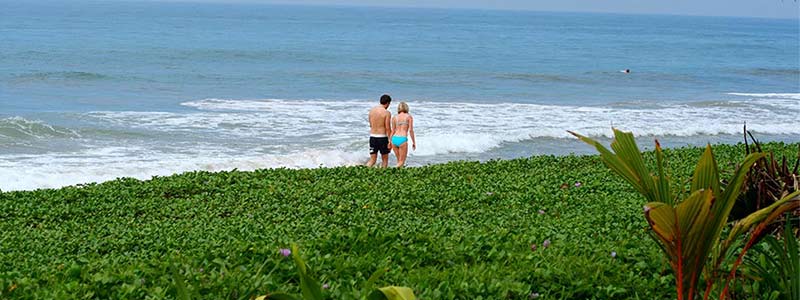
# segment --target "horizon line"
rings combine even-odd
[[[721,14],[650,12],[627,12],[599,10],[552,10],[546,9],[524,8],[482,7],[477,6],[465,7],[456,7],[436,5],[412,5],[382,4],[360,4],[340,3],[336,4],[322,3],[295,3],[283,0],[279,2],[261,2],[257,0],[232,0],[228,1],[222,0],[115,0],[111,1],[103,0],[81,0],[77,1],[69,0],[42,1],[48,3],[60,2],[67,3],[83,2],[110,3],[116,2],[139,3],[155,3],[216,4],[234,4],[276,6],[305,7],[332,7],[355,8],[385,8],[451,10],[475,11],[531,12],[556,13],[598,14],[639,16],[670,16],[693,17],[712,17],[735,18],[761,19],[784,20],[800,21],[800,14],[788,17],[778,16],[761,16],[730,14]],[[5,2],[16,2],[12,0],[0,0],[0,3]],[[26,3],[41,3],[43,2],[34,0]],[[799,1],[790,1],[796,4]]]

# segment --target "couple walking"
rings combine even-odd
[[[416,149],[415,138],[413,126],[413,118],[409,113],[409,106],[404,102],[400,102],[397,108],[398,114],[392,117],[388,109],[392,99],[389,95],[383,94],[380,99],[380,105],[373,107],[369,112],[370,134],[370,159],[366,166],[372,167],[377,161],[377,153],[380,152],[382,161],[381,167],[387,167],[388,163],[388,155],[390,151],[394,150],[397,160],[397,167],[403,167],[405,163],[408,152],[408,138],[410,135],[412,151]]]

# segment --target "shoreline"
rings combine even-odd
[[[70,183],[63,178],[57,181],[67,182],[56,186],[42,186],[8,189],[0,185],[0,191],[7,192],[17,191],[54,190],[68,187],[96,185],[120,179],[133,179],[145,182],[155,177],[166,177],[179,176],[186,173],[205,172],[209,173],[228,172],[236,170],[248,172],[278,169],[303,170],[312,170],[322,168],[342,168],[363,166],[369,158],[365,151],[362,155],[346,152],[338,153],[334,151],[330,153],[319,152],[317,157],[309,156],[304,158],[310,162],[301,163],[305,165],[316,165],[308,167],[296,165],[274,166],[277,162],[270,156],[259,156],[231,158],[227,160],[221,160],[217,162],[191,163],[182,171],[180,166],[176,172],[163,172],[173,166],[166,165],[153,173],[134,175],[110,177],[106,175],[87,175],[91,177],[104,177],[109,179],[93,181],[89,180],[78,183]],[[512,143],[487,152],[473,153],[448,153],[431,156],[415,156],[410,152],[408,167],[422,167],[455,162],[484,162],[496,160],[511,160],[542,156],[576,156],[595,155],[594,149],[575,139],[566,139],[566,141],[528,141]],[[664,149],[679,149],[703,147],[706,143],[694,138],[668,136],[658,139]],[[800,137],[795,137],[795,140],[779,135],[760,135],[756,133],[756,137],[767,136],[759,141],[772,144],[800,144]],[[715,136],[715,140],[710,141],[713,148],[720,145],[735,146],[742,144],[741,138],[731,135],[724,137]],[[639,146],[641,151],[652,151],[653,141],[650,137],[639,137]],[[344,160],[339,164],[327,165],[322,158],[332,156]],[[84,167],[80,170],[95,170],[95,172],[107,172],[108,164],[102,166]],[[393,168],[395,160],[394,153],[389,153],[389,168]],[[597,140],[607,145],[611,142],[610,138],[601,137]],[[12,175],[8,182],[24,180],[25,176],[15,179]],[[728,143],[736,138],[740,138],[740,142]],[[571,152],[566,152],[565,147],[573,148]],[[291,153],[280,156],[292,157]],[[531,155],[519,154],[525,152]],[[179,162],[186,163],[180,158]],[[557,146],[552,144],[561,143]],[[195,169],[191,167],[202,167]]]

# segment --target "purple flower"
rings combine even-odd
[[[531,292],[529,296],[529,299],[536,299],[540,296],[539,293]]]
[[[615,251],[612,251],[610,255],[611,255],[612,258],[616,258],[617,254]]]
[[[536,251],[537,247],[537,245],[535,244],[531,244],[530,248],[532,252],[533,251]]]
[[[322,289],[325,289],[326,290],[330,288],[330,285],[327,283],[326,283],[322,285]]]
[[[577,187],[581,187],[582,185],[582,183],[580,182],[575,182],[574,186]]]
[[[539,211],[538,209],[538,214],[543,215],[545,214],[545,211],[540,209]]]
[[[551,243],[549,239],[548,239],[544,241],[542,245],[544,247],[542,248],[546,248],[549,247],[550,243]]]
[[[284,248],[280,249],[280,254],[285,257],[287,257],[291,255],[291,250],[289,249]]]
[[[652,209],[648,206],[646,204],[643,208],[644,212],[646,213],[650,211]]]
[[[201,273],[205,272],[204,271],[204,268],[201,267],[201,269],[200,267],[198,271]]]

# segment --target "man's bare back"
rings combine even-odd
[[[370,134],[373,136],[380,136],[378,135],[388,136],[389,134],[390,127],[386,125],[390,124],[391,114],[383,105],[379,105],[372,108],[369,112]]]

